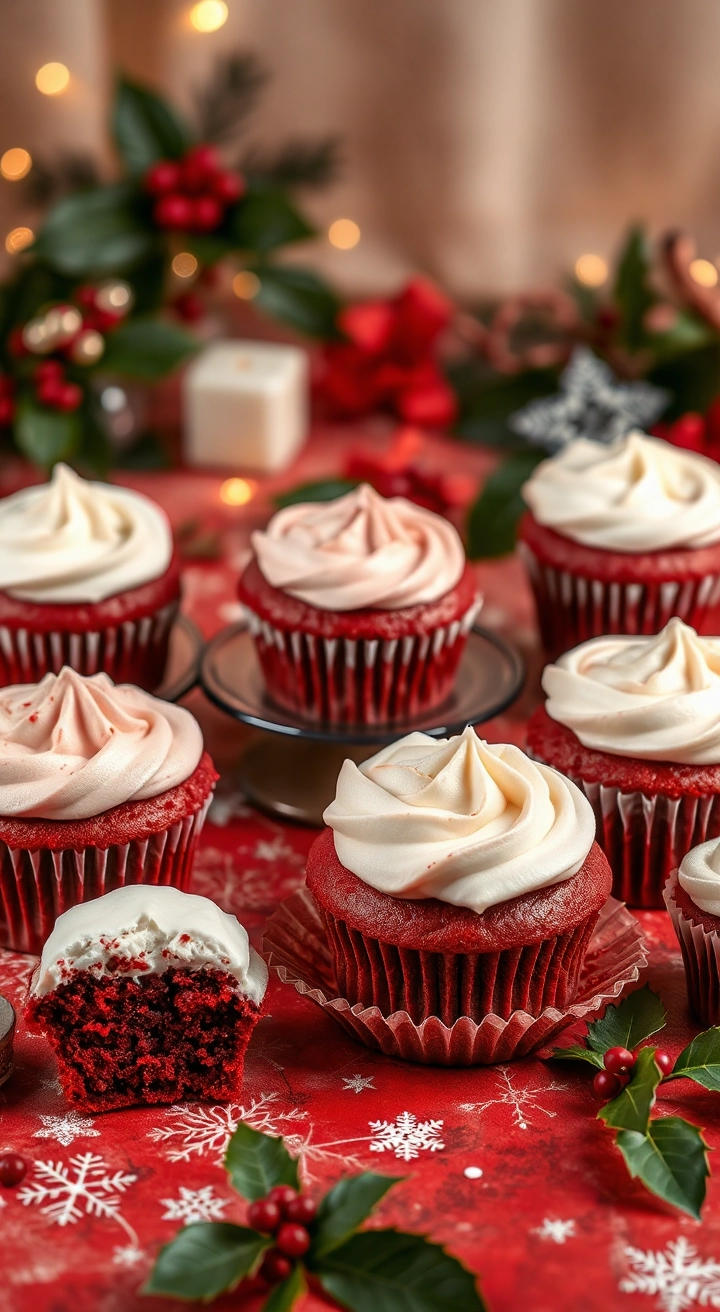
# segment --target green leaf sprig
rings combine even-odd
[[[340,1180],[320,1201],[314,1220],[309,1223],[310,1247],[301,1259],[296,1259],[288,1276],[268,1289],[264,1312],[287,1312],[306,1289],[308,1281],[318,1283],[328,1297],[351,1312],[376,1312],[380,1308],[401,1308],[406,1312],[485,1312],[475,1276],[450,1254],[423,1236],[390,1229],[358,1229],[398,1179],[368,1172]],[[200,1222],[184,1227],[160,1252],[143,1293],[208,1302],[261,1271],[264,1256],[273,1246],[273,1237],[246,1226],[223,1222]],[[298,1166],[281,1140],[240,1123],[229,1142],[224,1162],[233,1188],[252,1203],[263,1200],[276,1185],[300,1189]]]
[[[677,1058],[670,1072],[664,1073],[657,1061],[658,1047],[640,1046],[629,1080],[618,1094],[603,1105],[596,1116],[615,1134],[615,1141],[632,1178],[640,1179],[648,1191],[699,1221],[709,1175],[708,1148],[701,1129],[681,1117],[673,1116],[651,1119],[659,1085],[685,1077],[709,1090],[720,1092],[720,1027],[714,1027],[696,1036]],[[602,1018],[588,1025],[585,1043],[553,1050],[554,1059],[586,1062],[598,1071],[604,1068],[604,1054],[615,1047],[633,1050],[665,1027],[665,1012],[661,999],[646,985],[615,1005],[609,1006]]]

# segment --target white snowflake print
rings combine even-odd
[[[252,1100],[247,1107],[235,1104],[207,1106],[174,1105],[167,1110],[169,1124],[153,1128],[148,1136],[156,1142],[169,1144],[166,1155],[171,1162],[188,1162],[194,1157],[214,1155],[218,1162],[222,1162],[228,1142],[241,1120],[255,1129],[276,1136],[286,1135],[286,1127],[288,1123],[307,1119],[307,1113],[296,1108],[284,1113],[276,1104],[279,1100],[278,1093],[269,1093]]]
[[[160,1199],[167,1210],[163,1213],[162,1220],[180,1220],[186,1226],[196,1222],[222,1220],[224,1210],[230,1201],[217,1197],[212,1186],[208,1185],[198,1190],[193,1190],[180,1186],[178,1199]]]
[[[260,839],[256,842],[253,854],[257,860],[268,862],[275,862],[283,859],[294,865],[304,865],[304,858],[287,843],[283,834],[279,833],[269,840]]]
[[[545,1218],[540,1226],[530,1232],[537,1235],[542,1239],[549,1240],[560,1245],[565,1244],[567,1239],[576,1237],[576,1222],[572,1219],[565,1220]]]
[[[90,1118],[80,1116],[74,1110],[62,1115],[39,1115],[43,1127],[34,1133],[33,1138],[54,1140],[66,1147],[73,1143],[75,1138],[100,1137],[100,1132],[94,1128],[94,1121]]]
[[[303,857],[289,849],[293,860],[286,853],[282,868],[275,873],[271,891],[268,876],[268,856],[262,857],[262,865],[247,865],[253,858],[253,850],[240,847],[232,852],[213,847],[205,847],[197,855],[193,870],[192,891],[208,897],[227,908],[262,910],[296,890],[302,882]],[[272,844],[261,842],[257,845],[270,851]]]
[[[369,1125],[372,1132],[371,1151],[378,1152],[393,1151],[396,1157],[408,1162],[418,1157],[421,1151],[441,1151],[445,1146],[440,1136],[443,1125],[443,1120],[431,1120],[420,1123],[412,1113],[404,1112],[399,1114],[394,1122],[380,1121],[370,1121]]]
[[[134,1244],[130,1244],[126,1246],[119,1246],[114,1248],[112,1258],[113,1264],[124,1267],[133,1268],[145,1258],[145,1252]]]
[[[247,803],[246,795],[240,791],[236,790],[230,792],[214,793],[208,815],[208,820],[217,827],[225,828],[232,819],[246,819],[252,815],[252,809]]]
[[[669,1242],[664,1252],[644,1251],[629,1246],[625,1251],[631,1273],[620,1281],[620,1290],[627,1293],[638,1293],[658,1297],[657,1306],[664,1312],[683,1312],[692,1306],[720,1308],[720,1263],[712,1259],[702,1259],[684,1237]]]
[[[18,1194],[19,1201],[27,1206],[37,1204],[52,1223],[61,1227],[75,1223],[84,1216],[95,1216],[114,1221],[120,1224],[136,1247],[138,1237],[121,1215],[118,1196],[137,1180],[137,1176],[117,1171],[112,1174],[102,1157],[91,1152],[71,1157],[67,1166],[61,1161],[38,1161],[34,1163],[36,1179],[23,1187]]]
[[[356,1074],[350,1077],[342,1077],[344,1087],[344,1091],[351,1091],[357,1094],[366,1089],[371,1089],[375,1090],[374,1077],[364,1077],[360,1074]]]
[[[495,1073],[501,1083],[501,1091],[499,1096],[480,1103],[464,1103],[459,1106],[462,1111],[481,1113],[491,1106],[501,1106],[506,1105],[512,1108],[514,1125],[523,1130],[527,1130],[532,1124],[531,1113],[538,1110],[550,1119],[556,1117],[557,1113],[546,1108],[540,1101],[540,1096],[548,1092],[562,1091],[569,1087],[565,1084],[553,1081],[543,1086],[516,1088],[510,1071],[505,1067],[498,1067]]]

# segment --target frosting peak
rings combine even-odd
[[[434,898],[481,913],[496,904],[568,879],[580,869],[595,839],[595,818],[589,802],[574,784],[549,767],[532,761],[516,746],[487,744],[469,727],[459,736],[438,740],[416,732],[385,748],[359,766],[346,759],[339,776],[336,797],[323,815],[333,830],[337,855],[346,868],[376,889],[399,898]]]
[[[315,607],[328,610],[346,611],[370,607],[392,610],[437,600],[457,584],[465,567],[464,549],[455,528],[445,519],[402,498],[383,499],[369,485],[363,485],[330,503],[310,503],[286,507],[273,517],[265,531],[253,533],[252,542],[262,574],[271,585]]]
[[[546,709],[550,717],[571,729],[584,746],[616,755],[693,765],[720,764],[720,638],[703,638],[675,616],[660,634],[648,637],[605,636],[590,640],[565,654],[544,670],[542,684],[548,698]]]
[[[18,685],[0,690],[0,816],[29,817],[53,820],[76,820],[96,816],[122,803],[152,798],[184,781],[193,773],[202,755],[203,743],[199,726],[190,712],[160,700],[131,685],[114,685],[105,673],[85,678],[66,666],[59,675],[47,674],[38,685]]]
[[[683,859],[678,870],[678,880],[681,886],[695,904],[705,913],[720,917],[720,839],[714,838],[693,848]]]
[[[48,484],[24,489],[0,501],[0,589],[17,598],[42,603],[95,603],[160,577],[168,569],[172,554],[172,537],[168,520],[160,507],[139,493],[113,485],[84,481],[67,466],[58,463]]]
[[[641,553],[674,548],[700,548],[720,541],[720,467],[712,460],[636,431],[610,445],[582,438],[572,442],[557,455],[540,463],[522,489],[524,499],[537,522],[589,547],[632,553]]]

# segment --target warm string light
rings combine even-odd
[[[176,276],[183,278],[191,277],[196,273],[198,266],[198,260],[191,252],[180,252],[172,259],[172,269]]]
[[[593,253],[586,253],[577,259],[574,266],[575,275],[578,281],[589,287],[598,287],[603,285],[608,278],[609,268],[607,261],[602,257]]]
[[[234,293],[239,299],[248,300],[254,299],[260,290],[261,285],[260,280],[257,275],[250,271],[240,271],[233,277],[232,288]]]
[[[6,250],[11,254],[15,254],[19,253],[31,245],[34,240],[34,233],[29,227],[17,227],[7,234],[5,241]]]
[[[715,265],[711,262],[703,258],[696,258],[690,263],[689,268],[690,275],[698,285],[708,288],[714,287],[718,282],[718,271]]]
[[[334,221],[328,229],[328,239],[333,246],[341,250],[348,250],[354,248],[360,240],[361,232],[358,224],[351,219],[341,218]]]
[[[223,482],[220,489],[220,500],[227,505],[237,507],[247,504],[253,498],[257,485],[252,481],[237,477],[232,477]]]
[[[19,181],[28,174],[32,166],[32,159],[30,153],[22,148],[10,148],[4,152],[0,160],[0,172],[7,181]]]
[[[50,62],[43,65],[38,71],[35,78],[36,87],[44,95],[52,96],[61,94],[67,89],[70,79],[69,69],[61,62]]]
[[[228,7],[224,0],[200,0],[190,9],[190,21],[192,25],[198,32],[209,33],[216,31],[224,25],[228,17]]]

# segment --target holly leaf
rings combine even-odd
[[[552,1052],[552,1058],[558,1060],[584,1061],[592,1065],[596,1068],[603,1069],[604,1067],[602,1056],[598,1053],[581,1045],[573,1045],[565,1048],[555,1048]]]
[[[169,158],[178,159],[187,149],[191,142],[190,131],[167,102],[143,86],[121,77],[117,83],[112,118],[112,131],[116,147],[130,173],[134,175],[142,174],[157,160]]]
[[[292,1307],[296,1299],[306,1291],[306,1285],[302,1267],[299,1263],[294,1268],[290,1276],[280,1284],[274,1287],[262,1307],[263,1312],[285,1312]]]
[[[710,1091],[720,1091],[720,1027],[713,1027],[696,1036],[677,1058],[672,1071],[665,1079],[670,1080],[685,1077],[691,1079]]]
[[[313,1238],[309,1260],[310,1264],[344,1243],[368,1216],[374,1207],[393,1185],[401,1182],[403,1177],[395,1178],[368,1172],[356,1176],[342,1179],[322,1199],[313,1228]]]
[[[631,228],[619,263],[614,290],[614,298],[622,314],[621,334],[624,345],[631,351],[638,350],[647,343],[648,335],[644,326],[644,316],[657,298],[650,285],[651,253],[644,228],[640,224]]]
[[[36,466],[49,470],[59,461],[71,458],[79,447],[82,434],[82,424],[81,411],[65,413],[41,407],[32,397],[24,396],[18,403],[14,424],[15,441],[20,451]]]
[[[298,1189],[299,1182],[297,1162],[291,1158],[281,1138],[267,1135],[253,1129],[241,1121],[229,1141],[225,1157],[225,1166],[230,1175],[233,1187],[247,1199],[253,1201],[265,1197],[271,1188],[280,1184],[288,1184]]]
[[[134,209],[135,191],[131,184],[121,183],[76,193],[63,198],[52,208],[32,248],[32,254],[60,273],[77,278],[119,274],[148,260],[157,251],[158,235]]]
[[[100,361],[103,373],[111,372],[134,378],[150,381],[160,378],[171,372],[200,347],[198,341],[184,330],[168,322],[150,319],[132,319],[123,323],[107,337],[105,353]]]
[[[674,399],[663,415],[663,420],[671,422],[690,410],[704,413],[718,393],[718,379],[720,375],[720,343],[716,340],[709,345],[677,355],[673,358],[663,358],[647,375],[649,381],[671,392]]]
[[[225,229],[236,245],[244,249],[264,253],[271,251],[280,246],[315,236],[315,232],[282,190],[263,188],[248,192],[244,199],[237,205],[230,216]]]
[[[207,1303],[224,1291],[233,1289],[242,1279],[253,1271],[261,1256],[271,1243],[270,1238],[249,1229],[223,1221],[195,1223],[181,1229],[172,1241],[161,1248],[143,1293],[165,1295],[190,1300],[200,1300]]]
[[[302,484],[287,492],[281,494],[275,498],[275,504],[282,508],[290,505],[308,502],[324,502],[331,501],[354,490],[358,485],[356,481],[343,479],[330,479]]]
[[[356,1234],[317,1263],[315,1272],[326,1293],[352,1312],[448,1312],[483,1312],[485,1306],[477,1290],[475,1277],[440,1246],[430,1243],[422,1236],[402,1233],[394,1230],[372,1230]]]
[[[646,1047],[639,1051],[630,1081],[616,1097],[603,1106],[597,1114],[598,1119],[603,1120],[608,1127],[645,1134],[648,1128],[651,1110],[655,1102],[656,1089],[663,1077],[654,1059],[656,1048]]]
[[[306,335],[325,339],[336,335],[336,318],[340,307],[338,299],[327,283],[313,271],[286,265],[272,267],[266,266],[254,269],[260,281],[255,301],[264,311]]]
[[[616,1141],[632,1177],[639,1178],[650,1192],[699,1220],[709,1174],[707,1147],[699,1128],[679,1117],[663,1117],[652,1122],[646,1134],[625,1130],[619,1131]]]
[[[539,462],[546,458],[546,453],[541,449],[534,448],[519,451],[512,455],[489,476],[478,498],[470,509],[467,530],[469,559],[497,557],[511,552],[514,548],[517,524],[525,509],[521,494],[521,488]]]
[[[662,1029],[666,1020],[665,1010],[661,998],[646,985],[630,994],[618,1004],[608,1006],[602,1018],[588,1025],[587,1043],[590,1048],[602,1054],[612,1047],[619,1046],[633,1050],[642,1041]]]

